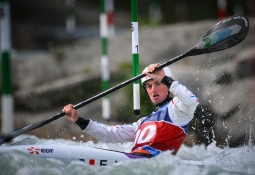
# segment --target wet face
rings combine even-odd
[[[165,85],[158,81],[153,80],[149,80],[145,82],[145,88],[153,104],[158,104],[164,101],[168,94],[168,89]]]

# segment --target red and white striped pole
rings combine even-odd
[[[114,0],[106,0],[105,8],[107,16],[108,32],[108,37],[110,38],[114,37],[115,33],[114,18]]]
[[[227,16],[226,9],[227,4],[226,0],[217,0],[218,10],[218,18],[221,19],[227,18],[225,17]]]

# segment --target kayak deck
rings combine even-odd
[[[104,149],[87,147],[83,146],[71,145],[59,144],[55,144],[57,145],[23,145],[5,146],[1,146],[0,149],[0,155],[2,155],[10,151],[19,151],[30,155],[37,156],[45,158],[54,158],[62,161],[66,163],[69,163],[73,161],[81,161],[85,163],[85,164],[102,166],[111,165],[121,161],[124,161],[132,159],[137,159],[146,158],[144,157],[143,157],[127,153]]]

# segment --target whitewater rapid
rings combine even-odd
[[[134,160],[130,160],[117,163],[111,166],[105,167],[86,165],[82,162],[74,162],[67,164],[55,159],[47,159],[32,155],[28,155],[20,152],[8,152],[0,157],[0,174],[4,175],[75,175],[79,174],[92,175],[97,174],[110,175],[132,175],[136,174],[153,175],[157,174],[164,175],[179,175],[183,174],[188,175],[238,175],[255,174],[255,146],[244,146],[236,148],[231,148],[227,147],[223,149],[219,148],[214,142],[207,147],[203,145],[196,145],[192,147],[182,146],[176,156],[172,156],[170,152],[165,152],[156,157],[150,159]],[[97,143],[96,144],[91,141],[87,142],[86,143],[60,139],[50,139],[46,140],[37,138],[29,135],[22,135],[15,139],[15,141],[21,140],[29,136],[37,139],[37,144],[57,144],[60,146],[63,144],[67,144],[108,149],[126,152],[129,152],[132,146],[132,143],[113,144]]]

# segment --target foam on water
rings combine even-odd
[[[172,156],[170,152],[165,152],[156,157],[150,159],[136,160],[129,160],[124,162],[120,162],[114,165],[106,167],[101,167],[86,165],[82,162],[73,162],[69,164],[66,164],[61,161],[54,159],[46,159],[39,157],[25,154],[17,151],[8,153],[0,157],[0,174],[11,175],[41,175],[45,174],[49,175],[53,174],[56,175],[99,174],[110,175],[119,174],[126,175],[141,174],[156,175],[154,174],[169,175],[183,174],[188,175],[226,175],[255,174],[255,146],[245,146],[237,148],[227,148],[221,149],[217,147],[215,143],[213,143],[206,148],[204,145],[198,145],[190,147],[183,145],[176,156]],[[97,143],[89,142],[83,143],[60,139],[50,140],[38,139],[38,144],[63,144],[80,145],[90,147],[94,147],[107,149],[111,149],[119,151],[129,152],[133,143],[113,144]],[[28,137],[25,135],[14,140],[20,140],[23,138]],[[190,165],[188,162],[194,163]],[[204,163],[204,167],[200,165]]]

